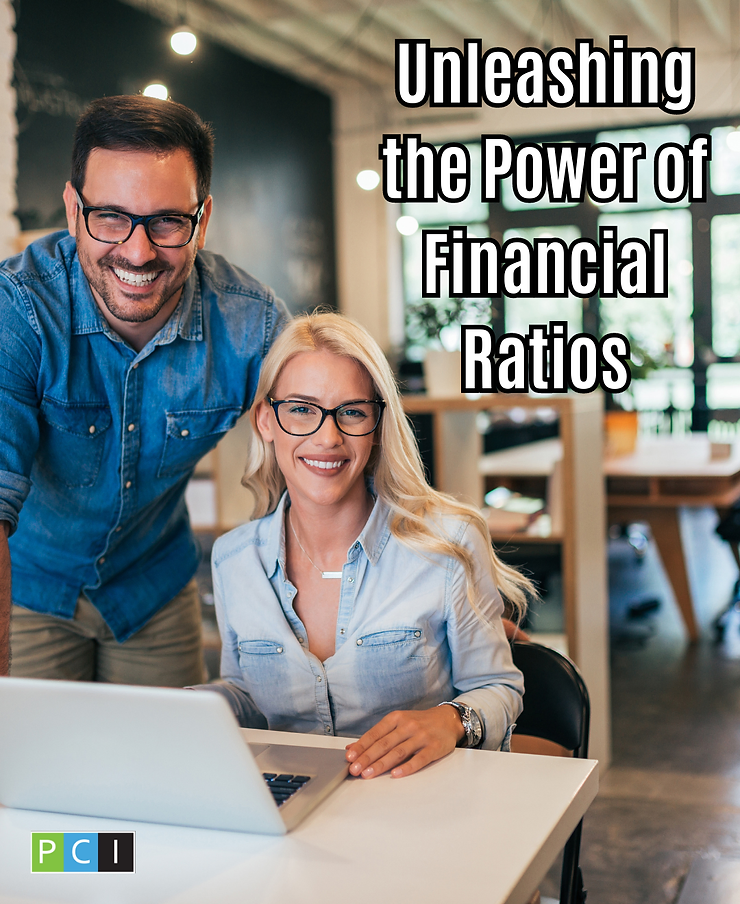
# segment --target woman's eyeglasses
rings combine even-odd
[[[296,436],[306,436],[317,432],[323,424],[327,416],[332,416],[339,431],[350,436],[364,436],[373,432],[378,425],[386,404],[384,400],[361,400],[348,402],[329,410],[318,405],[298,400],[275,400],[270,397],[269,402],[274,411],[278,424],[284,432]]]

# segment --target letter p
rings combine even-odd
[[[43,864],[44,856],[53,853],[56,849],[56,843],[51,839],[40,839],[39,848],[39,860],[40,864]]]
[[[31,832],[31,866],[32,872],[64,872],[64,833],[44,832],[37,833]]]

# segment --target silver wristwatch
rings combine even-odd
[[[484,732],[482,723],[477,713],[470,707],[465,704],[454,701],[446,701],[437,705],[441,706],[448,705],[454,707],[458,711],[465,733],[465,737],[458,745],[458,747],[469,748],[479,747],[484,738]]]

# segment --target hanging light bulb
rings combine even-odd
[[[418,230],[419,226],[418,221],[412,216],[406,215],[398,218],[396,222],[396,227],[399,233],[405,236],[409,236],[414,234]]]
[[[169,96],[168,88],[164,85],[159,83],[151,83],[144,88],[142,92],[144,96],[156,98],[163,100],[167,100]]]
[[[377,187],[380,181],[380,175],[374,170],[366,169],[358,173],[356,177],[357,184],[364,190],[370,191]]]
[[[187,56],[193,53],[197,45],[197,39],[194,33],[185,25],[182,25],[171,35],[170,42],[172,50],[180,55]]]

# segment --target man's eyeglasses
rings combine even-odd
[[[203,213],[205,201],[201,203],[196,213],[192,215],[179,213],[138,216],[121,211],[98,207],[86,206],[78,191],[76,191],[77,203],[83,215],[88,233],[96,241],[111,244],[122,244],[128,241],[137,225],[141,223],[151,244],[159,247],[170,248],[182,247],[190,242]]]
[[[298,400],[275,400],[270,397],[269,402],[274,411],[278,424],[284,432],[296,436],[306,436],[317,432],[323,424],[327,416],[332,416],[339,431],[350,436],[364,436],[373,432],[378,425],[386,404],[384,400],[361,400],[348,402],[332,409],[326,409],[318,405]]]

